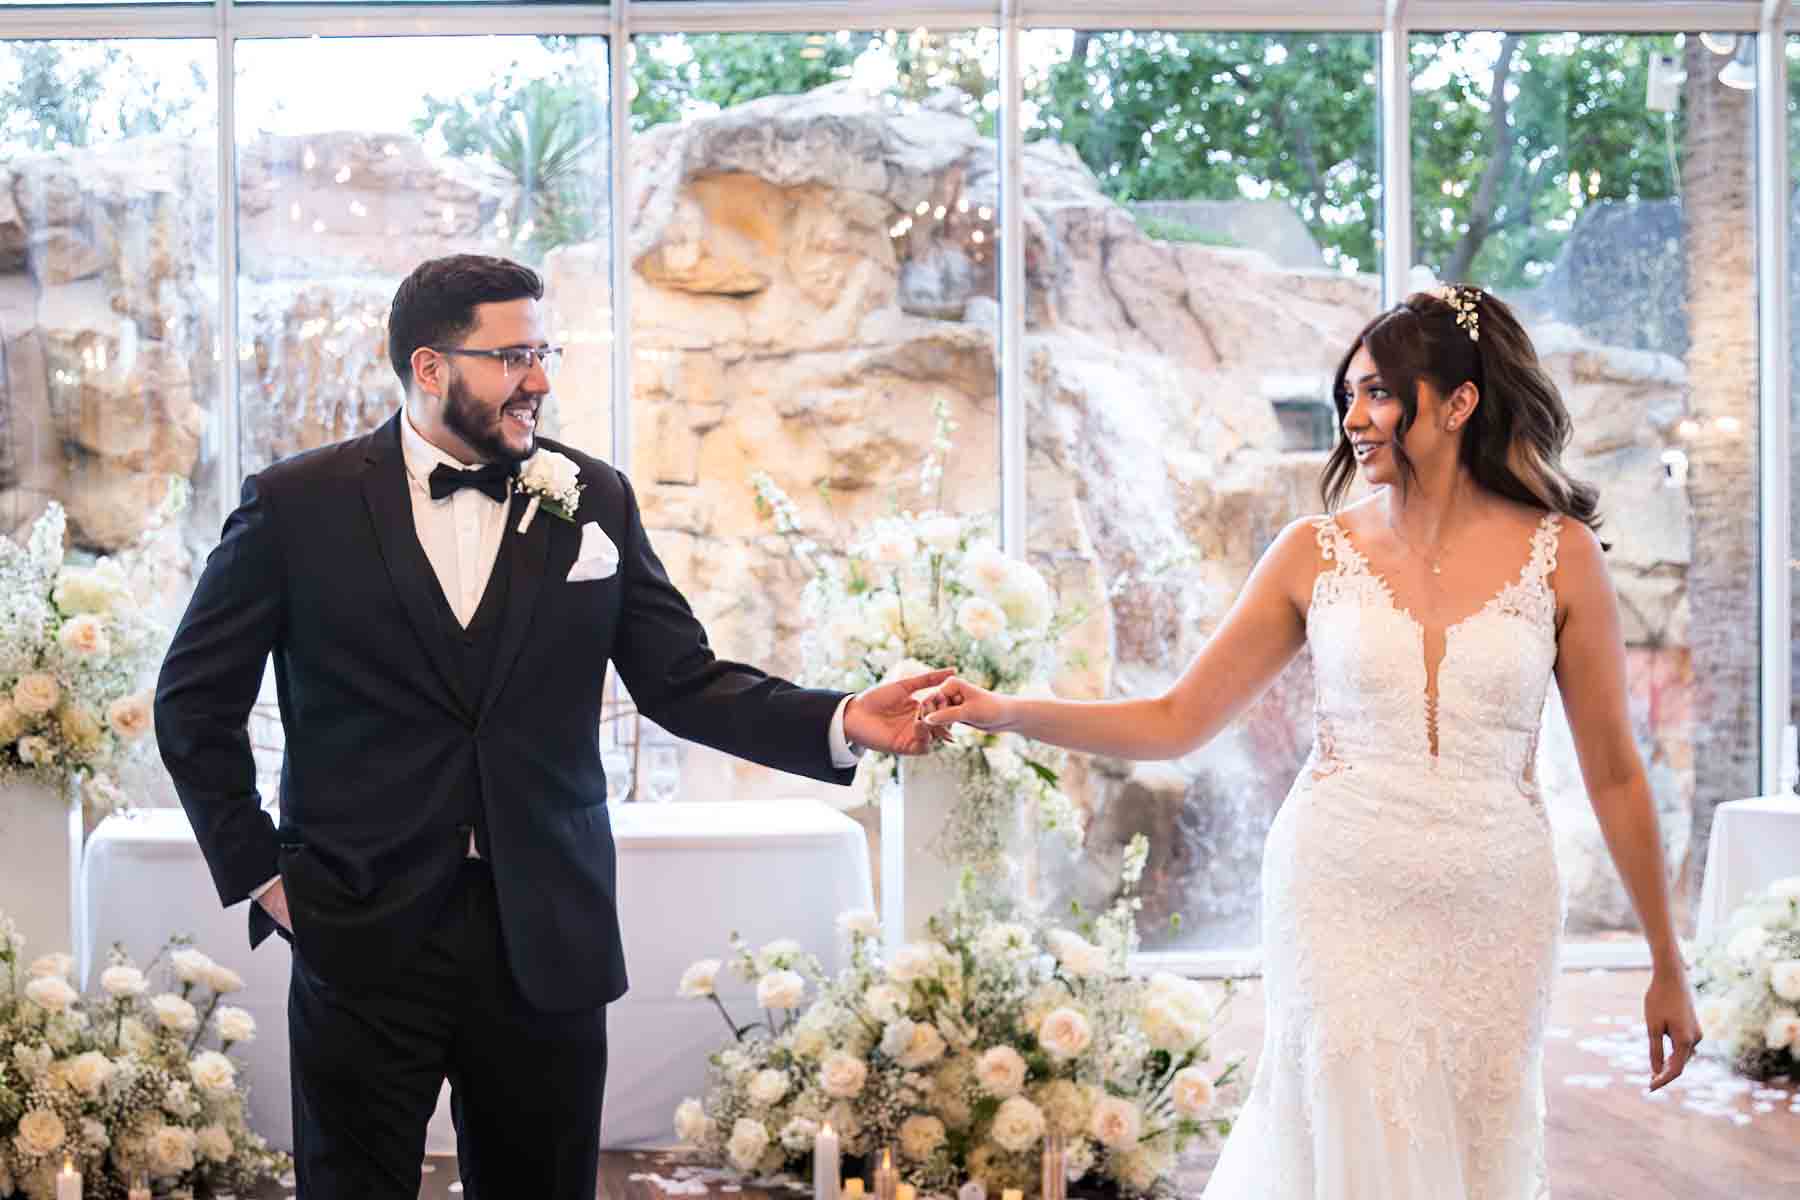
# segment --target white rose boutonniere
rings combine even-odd
[[[519,487],[532,498],[517,528],[520,534],[526,532],[540,507],[563,520],[573,523],[584,485],[579,482],[579,468],[573,460],[556,452],[540,449],[525,462],[519,478]]]

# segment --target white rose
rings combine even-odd
[[[67,981],[59,976],[49,976],[32,979],[24,988],[26,997],[35,1004],[49,1013],[64,1013],[79,999],[79,994]]]
[[[94,570],[66,566],[58,574],[52,594],[52,599],[57,609],[66,614],[75,615],[86,613],[106,614],[116,606],[130,598],[121,583],[111,580]]]
[[[153,724],[152,706],[148,698],[142,695],[129,695],[115,700],[107,708],[107,723],[119,737],[129,740],[137,738],[148,732]]]
[[[814,1147],[819,1129],[818,1122],[804,1117],[794,1117],[785,1124],[779,1134],[779,1139],[783,1147],[794,1153],[805,1153],[811,1151]]]
[[[693,963],[683,972],[678,987],[678,996],[685,998],[702,998],[711,997],[716,994],[716,982],[718,973],[721,968],[721,959],[705,959]]]
[[[1065,970],[1077,978],[1089,978],[1105,971],[1105,956],[1102,950],[1072,931],[1057,929],[1044,936],[1046,944]]]
[[[1023,1096],[1013,1096],[1003,1102],[992,1120],[991,1133],[993,1141],[1008,1151],[1019,1152],[1028,1149],[1041,1138],[1045,1130],[1044,1116],[1037,1106]]]
[[[154,1047],[154,1038],[142,1021],[134,1017],[127,1017],[119,1025],[120,1044],[123,1051],[128,1054],[140,1057],[149,1054]]]
[[[20,1042],[13,1046],[12,1053],[14,1061],[22,1075],[28,1079],[37,1080],[49,1071],[54,1056],[49,1046],[40,1044],[33,1046]]]
[[[931,1023],[918,1023],[913,1025],[909,1039],[897,1058],[899,1065],[907,1070],[915,1070],[936,1063],[945,1054],[946,1044],[938,1029]]]
[[[1167,1154],[1147,1147],[1140,1147],[1115,1155],[1112,1161],[1113,1172],[1124,1182],[1138,1192],[1150,1192],[1173,1165]]]
[[[926,1161],[946,1141],[946,1130],[942,1121],[935,1117],[924,1115],[913,1115],[902,1122],[899,1133],[901,1150],[906,1157],[915,1161]]]
[[[215,1051],[204,1051],[194,1056],[189,1065],[189,1073],[195,1084],[203,1092],[215,1095],[226,1094],[233,1090],[235,1082],[235,1067],[225,1055]]]
[[[1177,1072],[1172,1081],[1171,1097],[1176,1111],[1180,1116],[1197,1117],[1209,1111],[1216,1099],[1215,1082],[1198,1067],[1187,1067]]]
[[[767,1009],[792,1009],[801,1005],[805,990],[805,979],[792,970],[775,970],[761,977],[757,985],[756,994],[758,1006]]]
[[[1093,1039],[1091,1024],[1082,1013],[1070,1007],[1061,1007],[1049,1012],[1037,1030],[1038,1043],[1054,1058],[1065,1061],[1077,1057],[1088,1049]]]
[[[147,989],[147,980],[141,971],[134,967],[126,965],[116,965],[107,968],[101,973],[100,980],[101,987],[108,995],[118,1000],[143,994]]]
[[[83,1118],[82,1123],[82,1140],[96,1151],[103,1151],[110,1147],[111,1139],[104,1125],[99,1121],[92,1118]]]
[[[1121,1097],[1105,1096],[1095,1104],[1090,1122],[1090,1133],[1103,1145],[1110,1149],[1121,1150],[1135,1145],[1141,1133],[1142,1118],[1138,1108],[1133,1102]]]
[[[709,1136],[712,1124],[699,1100],[687,1097],[677,1106],[674,1118],[675,1131],[679,1140],[688,1146],[698,1146]]]
[[[193,1169],[196,1164],[195,1155],[196,1136],[192,1131],[178,1126],[163,1125],[155,1129],[151,1136],[148,1148],[157,1173],[161,1175],[176,1175]]]
[[[1155,981],[1146,994],[1140,1014],[1141,1024],[1153,1047],[1173,1053],[1185,1052],[1202,1041],[1210,1029],[1211,1012],[1201,987],[1192,981],[1168,975],[1159,986]]]
[[[548,493],[550,497],[564,501],[572,498],[572,490],[579,481],[579,467],[572,459],[553,451],[540,449],[527,460],[521,471],[521,485],[531,485],[530,490]]]
[[[1038,1089],[1036,1101],[1045,1114],[1048,1127],[1068,1137],[1074,1137],[1086,1132],[1091,1116],[1095,1093],[1093,1088],[1068,1079],[1055,1079]]]
[[[1800,874],[1779,880],[1769,887],[1768,894],[1771,898],[1782,899],[1800,899]]]
[[[88,1099],[97,1098],[116,1071],[114,1063],[99,1051],[90,1051],[73,1057],[67,1064],[65,1077],[73,1088]]]
[[[235,1043],[242,1043],[254,1040],[257,1028],[255,1020],[249,1012],[241,1008],[232,1006],[220,1006],[216,1015],[220,1037],[226,1042]]]
[[[22,762],[29,766],[47,766],[53,764],[58,756],[57,748],[45,737],[40,735],[29,735],[19,739],[15,746],[15,751]]]
[[[172,952],[170,957],[175,974],[180,981],[186,983],[196,983],[202,980],[206,972],[213,964],[213,960],[202,952],[192,948],[185,948]]]
[[[150,1006],[159,1023],[166,1029],[177,1032],[192,1032],[198,1025],[198,1015],[194,1005],[172,993],[163,993],[152,998]]]
[[[230,1134],[222,1124],[214,1123],[201,1128],[196,1134],[196,1145],[200,1156],[215,1163],[224,1163],[231,1159],[234,1149],[233,1142]]]
[[[1021,1055],[1011,1046],[996,1046],[982,1053],[976,1061],[975,1075],[979,1085],[988,1095],[1006,1099],[1017,1093],[1023,1085],[1027,1074],[1027,1064]]]
[[[1771,967],[1770,980],[1772,989],[1781,999],[1791,1002],[1800,1002],[1800,959],[1777,962]]]
[[[973,590],[985,595],[994,596],[1004,589],[1011,577],[1012,561],[993,541],[982,541],[971,546],[964,556],[962,566],[963,579]]]
[[[58,641],[66,649],[82,657],[102,656],[110,652],[110,643],[103,621],[95,615],[84,614],[72,618],[63,624],[58,634]]]
[[[1800,1013],[1791,1008],[1778,1008],[1773,1011],[1764,1028],[1764,1039],[1768,1050],[1779,1051],[1800,1044]]]
[[[930,548],[941,552],[953,549],[961,539],[963,522],[960,518],[946,515],[939,515],[920,520],[915,527],[919,541]]]
[[[792,968],[804,954],[802,946],[794,939],[779,939],[766,943],[754,958],[758,971],[766,973],[770,971]]]
[[[918,542],[911,533],[898,525],[885,524],[874,533],[862,547],[863,555],[875,564],[887,567],[898,567],[907,564],[918,554]]]
[[[1006,614],[996,603],[979,596],[969,596],[959,604],[956,615],[957,626],[972,639],[980,641],[997,636],[1007,628]]]
[[[817,1059],[824,1051],[830,1042],[825,1031],[815,1026],[802,1025],[795,1026],[789,1045],[796,1057],[807,1060]]]
[[[214,963],[204,972],[204,980],[207,986],[218,995],[229,994],[243,989],[245,985],[243,978],[235,971],[221,964]]]
[[[839,931],[852,937],[873,938],[880,934],[878,914],[870,910],[847,910],[837,917],[836,924]]]
[[[67,980],[75,964],[71,955],[59,952],[42,956],[33,961],[29,969],[30,978],[58,977]]]
[[[866,990],[863,997],[865,1006],[874,1019],[885,1024],[897,1020],[907,1007],[907,997],[898,989],[888,984],[876,984]]]
[[[85,803],[90,809],[101,814],[109,814],[128,806],[128,802],[125,793],[111,778],[103,774],[97,773],[89,776],[81,785]]]
[[[31,673],[20,677],[14,685],[12,696],[14,705],[18,713],[26,717],[40,717],[54,710],[61,697],[61,688],[53,676],[43,673]]]
[[[882,1053],[893,1059],[898,1059],[912,1041],[914,1024],[911,1020],[902,1018],[889,1023],[885,1028],[879,1042]]]
[[[66,1129],[60,1118],[50,1109],[38,1108],[26,1113],[20,1120],[14,1141],[21,1154],[27,1157],[39,1157],[51,1154],[62,1146],[66,1137]]]
[[[1768,929],[1758,925],[1752,925],[1741,930],[1731,938],[1727,946],[1727,952],[1730,957],[1746,964],[1751,963],[1761,952],[1768,940]]]
[[[937,958],[932,946],[922,943],[909,943],[896,950],[889,965],[888,972],[891,979],[900,984],[909,984],[933,975],[937,964]]]
[[[1016,559],[1011,561],[1008,577],[995,595],[1009,622],[1013,627],[1031,631],[1038,631],[1048,626],[1053,615],[1053,599],[1049,586],[1040,574],[1027,563]]]
[[[853,1098],[860,1094],[866,1081],[867,1069],[864,1061],[842,1052],[832,1054],[824,1060],[820,1070],[821,1086],[826,1093],[834,1098],[847,1099]]]
[[[731,1161],[741,1171],[751,1171],[756,1167],[770,1141],[768,1131],[761,1122],[741,1117],[735,1124],[726,1148]]]
[[[776,1069],[764,1069],[754,1075],[747,1090],[751,1102],[760,1107],[769,1107],[779,1102],[787,1093],[790,1081],[785,1073]]]

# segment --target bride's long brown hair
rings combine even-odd
[[[1346,376],[1357,349],[1366,346],[1387,388],[1401,401],[1402,415],[1390,447],[1398,465],[1404,490],[1417,475],[1400,442],[1418,418],[1418,382],[1426,378],[1444,395],[1466,382],[1476,386],[1480,399],[1460,444],[1459,458],[1480,486],[1519,503],[1560,513],[1598,529],[1597,489],[1572,477],[1560,459],[1572,435],[1572,421],[1557,388],[1541,364],[1532,343],[1508,305],[1481,289],[1464,285],[1455,289],[1465,319],[1472,312],[1478,338],[1459,319],[1459,309],[1437,292],[1418,292],[1368,322],[1342,357],[1332,382],[1340,436],[1322,474],[1321,493],[1328,512],[1340,508],[1354,481],[1357,464],[1343,425],[1351,398]]]

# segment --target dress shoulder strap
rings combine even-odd
[[[1532,542],[1532,553],[1527,572],[1529,578],[1542,584],[1557,569],[1559,537],[1563,516],[1556,512],[1549,512],[1541,519],[1534,532]]]

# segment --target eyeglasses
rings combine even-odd
[[[498,360],[508,376],[525,374],[535,362],[540,364],[546,376],[553,377],[560,366],[563,352],[561,346],[523,347],[507,347],[495,349],[432,346],[427,348],[441,354],[488,358]]]

